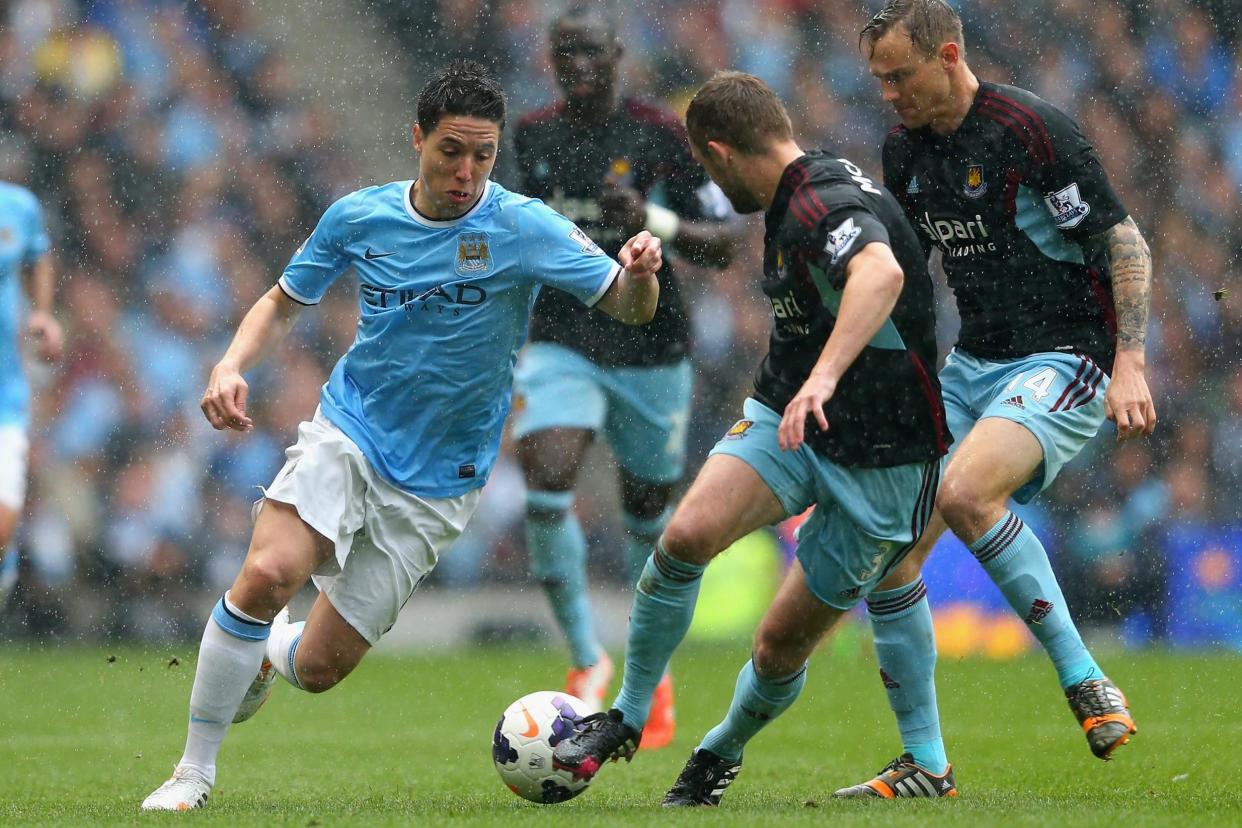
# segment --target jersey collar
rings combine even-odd
[[[420,225],[430,228],[440,229],[456,226],[478,213],[482,206],[490,200],[496,186],[495,182],[489,180],[484,191],[474,205],[464,214],[458,218],[446,220],[434,220],[423,215],[414,208],[412,190],[416,180],[411,180],[405,186],[402,199],[407,215]]]

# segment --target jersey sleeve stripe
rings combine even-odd
[[[789,206],[789,210],[800,223],[809,229],[814,229],[815,222],[807,211],[807,206],[801,203],[800,197],[796,194],[790,199]]]
[[[1042,144],[1047,148],[1049,156],[1049,163],[1054,163],[1056,159],[1055,147],[1048,132],[1043,118],[1033,110],[1014,99],[989,90],[986,94],[988,100],[1006,105],[1027,117]]]
[[[1013,100],[987,92],[983,97],[983,104],[997,110],[1008,114],[1025,127],[1033,141],[1037,141],[1040,147],[1046,151],[1049,163],[1055,162],[1055,154],[1052,142],[1041,118],[1032,111]]]
[[[299,304],[306,306],[313,306],[319,303],[301,294],[292,288],[288,283],[284,275],[282,275],[277,283],[280,288],[290,299]]]
[[[804,190],[809,196],[821,218],[827,215],[829,211],[822,202],[813,188],[808,187]]]
[[[1055,150],[1046,130],[1038,117],[1028,109],[1023,108],[1006,99],[996,97],[989,94],[982,100],[980,111],[986,110],[1004,115],[1023,128],[1025,135],[1018,133],[1030,152],[1034,147],[1044,155],[1040,162],[1050,165],[1055,162]]]
[[[791,201],[791,208],[798,208],[795,214],[801,223],[809,229],[813,229],[828,213],[827,209],[810,188],[801,188]]]
[[[996,107],[990,100],[982,103],[978,110],[980,114],[1008,128],[1025,148],[1034,162],[1041,166],[1046,166],[1050,161],[1046,154],[1040,152],[1040,148],[1030,131],[1029,125],[1021,121],[1016,113]]]
[[[603,297],[611,287],[623,268],[618,264],[614,264],[614,266],[605,280],[597,291],[585,304],[589,307],[594,307]]]

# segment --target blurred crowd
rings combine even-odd
[[[259,6],[245,0],[0,0],[0,177],[28,185],[44,202],[59,265],[58,313],[69,333],[69,354],[57,370],[38,373],[29,505],[21,533],[23,588],[7,625],[41,634],[59,629],[147,639],[196,633],[202,622],[192,595],[227,586],[245,553],[252,502],[277,469],[300,420],[309,416],[330,366],[352,339],[356,300],[344,279],[251,382],[254,433],[213,433],[196,408],[206,377],[246,309],[267,288],[330,201],[369,182],[344,150],[342,117],[258,25]],[[1229,526],[1242,521],[1242,288],[1231,284],[1242,247],[1242,15],[1231,0],[1026,0],[960,0],[970,64],[980,78],[1027,87],[1077,117],[1154,251],[1156,281],[1147,362],[1160,420],[1155,438],[1116,447],[1110,425],[1039,503],[1058,568],[1074,574],[1071,601],[1081,616],[1106,622],[1134,607],[1158,607],[1166,595],[1165,535],[1181,526]],[[880,141],[893,120],[858,50],[858,32],[878,3],[855,0],[696,0],[674,3],[616,4],[624,43],[624,90],[678,108],[716,68],[741,68],[764,77],[787,101],[803,147],[830,146],[878,172]],[[504,80],[515,115],[546,104],[557,95],[546,54],[546,23],[563,6],[548,0],[374,0],[356,5],[391,39],[392,71],[404,73],[411,101],[428,68],[465,53],[492,63]],[[724,274],[686,269],[698,379],[690,455],[696,464],[737,415],[766,342],[771,313],[755,289],[762,227],[752,220],[745,252]],[[520,474],[508,455],[498,466],[472,528],[446,557],[435,579],[453,587],[525,578]],[[620,519],[607,467],[595,460],[577,504],[603,576],[619,571]],[[941,338],[946,349],[956,335],[951,295],[943,291]],[[512,169],[501,163],[496,177],[511,184]]]

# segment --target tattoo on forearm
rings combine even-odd
[[[1104,233],[1109,257],[1117,327],[1117,345],[1120,350],[1143,350],[1146,341],[1152,278],[1152,265],[1149,247],[1130,216]]]

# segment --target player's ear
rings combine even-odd
[[[942,44],[939,52],[939,56],[942,67],[945,71],[950,71],[954,69],[960,60],[961,56],[961,51],[959,45],[954,42],[950,41]]]
[[[709,140],[706,146],[708,155],[715,164],[726,165],[729,163],[732,153],[731,149],[726,145],[721,142]]]
[[[421,154],[423,150],[423,145],[425,138],[419,124],[418,123],[414,123],[411,130],[412,138],[412,146],[417,153]]]

